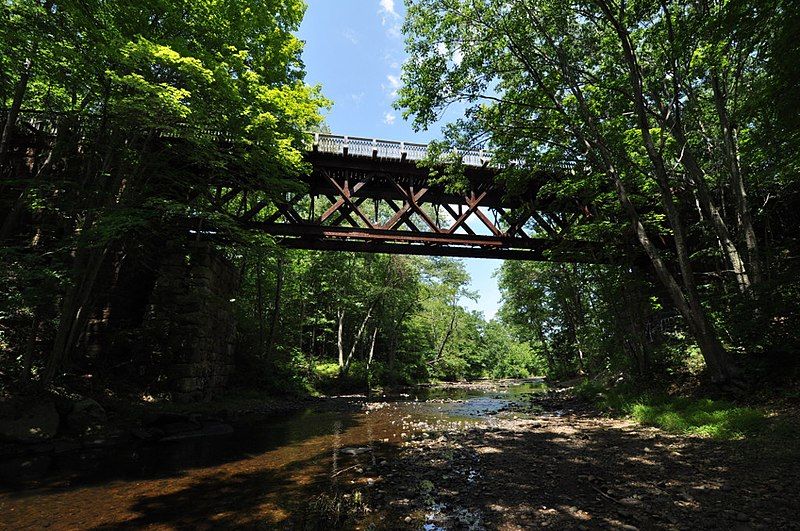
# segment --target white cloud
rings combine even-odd
[[[384,123],[388,125],[392,125],[394,124],[396,120],[396,114],[389,112],[384,113],[383,122]]]
[[[359,38],[357,33],[353,29],[349,28],[345,28],[341,33],[342,37],[354,45],[359,43]]]
[[[378,12],[381,16],[381,22],[382,26],[387,27],[386,34],[389,38],[397,39],[401,37],[402,24],[400,20],[401,18],[395,7],[395,0],[379,0],[380,8]]]
[[[393,98],[397,96],[399,88],[401,87],[401,81],[399,75],[388,74],[386,77],[388,84],[382,84],[382,90],[387,93]]]
[[[379,13],[383,15],[383,24],[386,24],[387,18],[399,18],[399,14],[396,12],[394,0],[379,0],[380,8]]]
[[[359,93],[354,93],[350,94],[350,97],[354,104],[358,107],[362,102],[364,98],[365,94],[363,91]]]

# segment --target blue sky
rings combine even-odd
[[[403,0],[307,0],[308,9],[298,36],[306,42],[303,58],[306,65],[308,83],[322,85],[324,95],[335,103],[326,118],[332,133],[375,138],[421,142],[426,142],[440,135],[440,124],[427,131],[415,133],[412,128],[392,106],[400,83],[401,65],[405,58],[401,29],[404,13]],[[482,311],[487,318],[493,317],[498,309],[500,297],[496,281],[492,275],[502,261],[483,259],[464,259],[472,280],[472,287],[480,296],[479,302],[464,301],[464,306]]]

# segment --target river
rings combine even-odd
[[[547,389],[541,380],[509,382],[485,382],[478,386],[429,387],[413,389],[406,394],[348,399],[358,404],[349,410],[305,410],[240,426],[231,434],[110,449],[83,450],[32,458],[20,466],[20,478],[0,490],[0,526],[6,529],[47,528],[53,529],[152,528],[211,528],[229,525],[268,528],[293,527],[302,508],[343,483],[358,484],[369,490],[382,465],[412,436],[443,433],[521,413],[506,410]]]

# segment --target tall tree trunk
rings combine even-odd
[[[571,92],[575,96],[579,114],[587,126],[588,137],[581,126],[577,125],[564,105],[561,96],[555,93],[526,56],[521,45],[514,40],[513,35],[506,33],[511,51],[523,65],[534,81],[545,93],[553,106],[565,119],[569,130],[590,154],[595,148],[600,156],[600,162],[611,179],[621,205],[629,216],[636,236],[652,263],[657,275],[676,306],[689,324],[689,328],[697,340],[712,376],[715,380],[728,381],[737,371],[731,360],[708,323],[700,304],[689,303],[689,299],[695,298],[691,292],[686,296],[674,277],[664,263],[658,250],[649,237],[628,194],[614,161],[614,156],[604,141],[604,136],[595,121],[593,113],[581,90],[581,86],[572,79],[572,67],[562,56],[560,67]],[[636,112],[642,134],[650,139],[649,126],[642,127],[642,114],[646,118],[646,110],[643,106],[641,77],[627,31],[616,18],[616,8],[603,0],[594,1],[618,32],[630,70],[630,80],[634,90],[638,95],[635,102]],[[688,282],[687,291],[692,291],[693,284],[684,247],[682,240],[677,248],[683,278]],[[557,49],[560,45],[554,41],[545,28],[533,16],[532,21]],[[671,210],[675,206],[664,203]],[[663,190],[663,182],[658,184]]]
[[[545,355],[546,360],[548,364],[548,368],[550,373],[555,373],[557,369],[556,363],[552,353],[550,350],[546,339],[541,321],[537,321],[535,329]]]
[[[632,220],[636,236],[649,258],[657,276],[665,288],[673,303],[684,318],[686,322],[690,332],[697,341],[711,375],[715,381],[727,382],[736,376],[738,372],[729,355],[720,342],[715,332],[706,318],[697,298],[687,297],[676,280],[663,261],[656,247],[650,239],[635,210],[619,177],[615,175],[615,182],[619,198]]]
[[[32,316],[31,325],[24,352],[23,351],[22,368],[22,380],[28,382],[31,378],[33,358],[40,324],[36,311],[34,311],[34,315]]]
[[[444,350],[448,341],[454,330],[457,315],[457,311],[454,305],[453,308],[450,321],[441,342],[436,355],[434,359],[429,362],[429,365],[432,365],[438,362],[441,358]],[[455,300],[453,304],[455,305]]]
[[[567,311],[570,316],[573,340],[578,354],[579,372],[582,375],[586,373],[585,362],[585,357],[581,335],[585,322],[585,314],[581,294],[577,282],[577,264],[573,263],[571,272],[565,269],[565,276],[568,283],[571,302],[567,303],[572,307]]]
[[[337,312],[338,320],[337,346],[338,348],[338,362],[340,373],[344,370],[345,359],[344,354],[343,327],[343,322],[345,313],[343,309],[339,309]]]
[[[79,249],[75,262],[74,273],[74,282],[68,291],[64,300],[58,329],[42,380],[43,385],[49,384],[70,357],[78,336],[87,321],[89,310],[88,305],[94,290],[96,280],[108,250],[107,245],[100,248]]]
[[[719,340],[700,303],[690,263],[683,222],[674,200],[665,165],[662,156],[656,148],[650,132],[650,126],[644,96],[641,69],[628,30],[615,16],[613,9],[603,0],[599,0],[598,4],[617,32],[629,70],[629,78],[634,102],[635,113],[648,156],[652,163],[657,183],[661,192],[661,198],[673,231],[676,252],[683,289],[678,284],[661,259],[658,252],[650,241],[643,226],[636,215],[635,230],[645,250],[650,257],[659,278],[665,286],[674,302],[686,320],[689,329],[697,340],[712,377],[721,382],[729,382],[738,372],[729,355]],[[618,176],[618,195],[622,183]],[[635,209],[631,203],[626,209]]]
[[[263,284],[263,264],[259,258],[256,268],[256,280],[257,284],[256,293],[256,306],[258,323],[259,343],[259,356],[263,357],[265,354],[266,341],[265,324],[266,317],[264,311]]]
[[[315,356],[317,345],[317,326],[315,321],[312,327],[311,336],[311,342],[310,347],[308,353],[308,368],[307,372],[310,379],[313,375],[315,366]]]
[[[723,90],[717,72],[711,72],[711,83],[714,95],[715,106],[718,113],[723,136],[723,144],[732,180],[732,188],[735,199],[734,203],[738,224],[748,252],[748,264],[750,277],[754,285],[760,284],[762,275],[758,246],[740,164],[739,156],[738,137],[736,127],[731,122],[727,107],[727,97]]]
[[[0,139],[0,165],[6,162],[11,139],[27,88],[32,70],[33,63],[31,58],[27,58],[24,63],[19,79],[16,85],[11,105],[8,111]],[[34,46],[32,55],[36,53],[37,46]]]
[[[276,281],[276,286],[273,305],[273,309],[268,338],[268,347],[267,356],[271,358],[274,351],[276,340],[276,329],[279,321],[281,309],[281,302],[284,276],[285,254],[281,253],[278,258],[277,264]]]
[[[716,234],[720,248],[735,278],[740,291],[744,293],[749,291],[751,286],[751,280],[746,270],[746,266],[725,222],[708,188],[705,178],[705,173],[698,163],[685,133],[683,121],[683,104],[681,100],[683,81],[683,74],[679,64],[678,51],[671,13],[668,8],[666,0],[661,0],[661,6],[668,33],[672,74],[672,105],[673,125],[669,127],[679,144],[679,161],[686,170],[696,189],[696,197],[701,208],[701,212],[709,217]],[[662,127],[667,127],[666,119],[660,119]]]
[[[677,127],[675,133],[676,139],[686,148],[680,161],[687,170],[695,185],[698,201],[703,211],[711,221],[723,255],[735,278],[740,292],[745,293],[749,292],[752,284],[744,261],[716,204],[713,199],[706,183],[704,173],[694,159],[682,131]]]
[[[372,380],[371,375],[371,366],[374,354],[374,350],[378,329],[376,326],[373,333],[368,355],[367,362],[366,370],[367,376],[367,390],[368,396],[371,392],[371,384]]]
[[[343,366],[341,366],[340,375],[345,375],[348,371],[357,346],[369,321],[376,302],[373,302],[369,307],[365,316],[355,336],[347,357],[344,362]],[[342,350],[340,347],[340,360],[342,355]],[[340,337],[340,344],[341,342],[341,335]]]

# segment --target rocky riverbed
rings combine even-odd
[[[797,445],[764,441],[720,441],[668,434],[623,420],[608,418],[566,393],[547,389],[542,381],[496,382],[417,389],[384,397],[349,397],[319,401],[312,407],[269,418],[236,414],[226,419],[163,417],[164,426],[143,424],[153,437],[112,448],[80,448],[46,455],[47,468],[31,481],[6,483],[0,490],[1,528],[15,529],[48,527],[57,529],[139,527],[158,529],[240,527],[272,529],[527,529],[541,527],[563,529],[799,529],[800,495],[797,479],[800,468]],[[226,433],[197,434],[214,425]]]
[[[533,395],[528,403],[514,405],[502,413],[460,430],[424,431],[409,438],[373,481],[367,511],[375,510],[360,521],[359,527],[382,529],[522,529],[541,528],[572,529],[799,529],[800,499],[798,447],[747,441],[715,441],[696,437],[674,436],[624,420],[607,418],[566,394]]]

